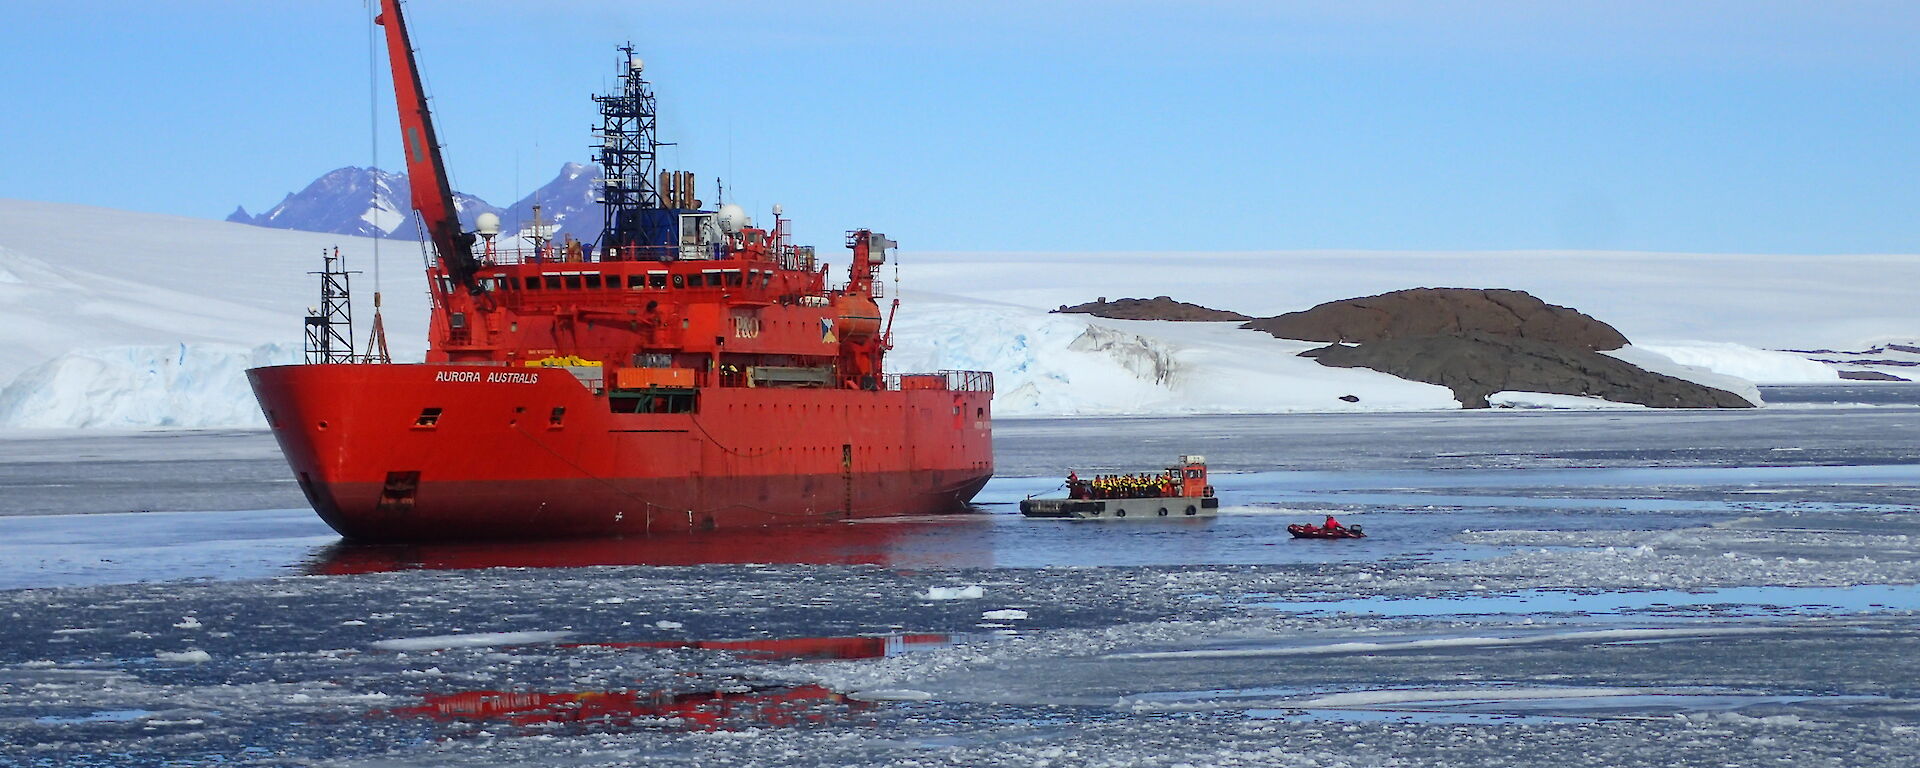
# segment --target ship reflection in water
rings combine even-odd
[[[643,729],[714,730],[815,725],[842,721],[873,706],[817,685],[741,687],[695,692],[630,691],[538,693],[497,691],[474,691],[426,695],[419,706],[386,710],[377,714],[424,718],[440,721],[502,724],[518,728],[600,732]]]
[[[670,566],[749,563],[939,567],[989,567],[993,565],[992,541],[977,530],[987,525],[983,515],[954,515],[935,518],[902,519],[801,527],[730,530],[646,538],[619,538],[459,542],[420,544],[359,544],[341,541],[318,552],[307,571],[315,575],[340,575],[411,570],[454,570],[496,568],[560,568],[602,566]]]
[[[954,637],[948,634],[921,633],[875,636],[733,640],[602,642],[569,644],[563,647],[577,647],[714,650],[729,651],[742,658],[768,660],[847,660],[877,658],[898,655],[906,652],[947,646],[953,642]]]
[[[875,706],[818,685],[735,685],[696,691],[636,690],[573,692],[523,692],[488,690],[424,695],[417,706],[374,711],[375,716],[421,718],[446,723],[493,727],[504,726],[531,731],[607,732],[646,729],[719,731],[750,728],[793,727],[843,722]],[[944,634],[907,634],[903,635],[742,640],[603,642],[570,645],[576,647],[720,650],[751,659],[842,660],[877,658],[950,644],[952,636]]]

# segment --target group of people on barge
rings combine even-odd
[[[1070,472],[1066,483],[1070,498],[1096,500],[1111,499],[1171,497],[1180,495],[1180,484],[1173,473],[1097,475],[1089,479],[1082,479],[1074,472]]]

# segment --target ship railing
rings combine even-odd
[[[527,246],[500,247],[474,254],[482,267],[551,264],[646,262],[706,261],[733,258],[739,253],[723,242],[692,246],[630,246],[596,251],[583,248],[577,256],[570,258],[564,248],[558,245],[542,248]],[[789,247],[761,257],[775,263],[785,270],[816,271],[818,263],[811,247]],[[429,266],[438,266],[439,261],[427,248],[426,261]]]
[[[707,246],[629,246],[599,251],[583,250],[576,256],[570,258],[565,248],[557,246],[539,249],[521,246],[498,248],[476,255],[484,266],[508,266],[528,264],[553,264],[619,262],[664,262],[688,260],[711,260],[727,258],[728,253],[722,244],[711,244]]]
[[[882,375],[880,388],[890,391],[930,389],[935,390],[973,392],[994,392],[994,374],[988,371],[943,370],[932,373],[895,373]]]
[[[483,266],[509,266],[529,264],[558,264],[581,263],[701,261],[727,259],[733,253],[723,244],[716,243],[697,246],[630,246],[599,251],[584,249],[572,257],[561,247],[536,248],[523,246],[497,247],[491,251],[474,254]],[[430,260],[429,264],[437,264],[437,260]]]
[[[875,299],[884,298],[886,295],[885,284],[877,280],[869,283],[868,296]],[[830,283],[827,288],[830,293],[845,292],[848,288],[850,283]]]
[[[944,370],[939,372],[946,378],[948,390],[957,391],[980,392],[995,392],[994,374],[990,371]]]

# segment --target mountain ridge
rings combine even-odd
[[[408,176],[371,167],[346,166],[328,172],[260,214],[253,214],[240,204],[225,221],[270,228],[406,240],[416,239],[421,229],[412,205]],[[570,162],[564,163],[553,179],[509,206],[500,207],[476,196],[455,191],[455,203],[463,228],[471,230],[479,213],[495,213],[509,232],[531,228],[533,206],[540,203],[542,222],[554,226],[554,237],[570,235],[587,243],[597,240],[602,225],[597,194],[602,172],[596,165]]]

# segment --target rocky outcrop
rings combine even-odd
[[[1279,338],[1312,341],[1362,343],[1438,335],[1482,333],[1500,337],[1525,339],[1592,351],[1617,349],[1628,343],[1626,338],[1612,326],[1571,308],[1549,304],[1523,291],[1500,289],[1419,288],[1325,303],[1307,310],[1251,321],[1242,327],[1264,331]]]
[[[1616,402],[1633,403],[1662,408],[1746,408],[1755,405],[1738,395],[1684,380],[1650,372],[1581,346],[1479,332],[1392,337],[1351,346],[1336,344],[1303,353],[1330,367],[1365,367],[1403,378],[1448,387],[1466,408],[1487,408],[1489,395],[1502,391],[1521,391],[1597,397]]]
[[[1202,321],[1247,320],[1242,326],[1286,339],[1336,343],[1304,353],[1327,366],[1369,368],[1406,379],[1447,387],[1466,408],[1488,408],[1490,394],[1513,391],[1585,396],[1662,408],[1747,408],[1757,404],[1738,394],[1647,370],[1600,352],[1626,347],[1628,339],[1610,325],[1572,308],[1549,304],[1525,292],[1505,289],[1419,288],[1324,303],[1304,311],[1258,319],[1168,298],[1099,300],[1054,311],[1118,319]]]
[[[1253,319],[1249,316],[1236,312],[1214,309],[1191,303],[1176,301],[1167,296],[1159,296],[1152,299],[1124,298],[1109,302],[1102,296],[1096,301],[1073,306],[1061,305],[1054,313],[1083,313],[1105,318],[1133,320],[1210,321],[1243,321]]]
[[[1867,370],[1841,370],[1838,374],[1841,379],[1846,380],[1869,381],[1900,382],[1910,381],[1909,379],[1879,371]]]

